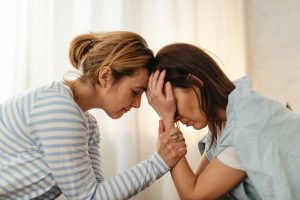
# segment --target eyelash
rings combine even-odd
[[[178,107],[176,105],[176,112],[174,114],[174,119],[180,118],[182,116],[180,116],[178,111]]]
[[[137,96],[139,93],[134,90],[132,90],[132,94],[133,96]]]
[[[177,119],[175,118],[179,117],[179,114],[176,107],[176,111],[174,115],[174,119]]]

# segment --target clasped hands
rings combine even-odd
[[[187,151],[185,141],[183,135],[174,125],[174,117],[176,110],[176,105],[172,87],[170,82],[164,83],[166,72],[165,70],[161,71],[157,70],[153,75],[152,73],[149,79],[148,88],[146,93],[147,97],[149,103],[161,118],[159,122],[159,134],[157,146],[157,151],[169,167],[172,168],[182,157],[186,155]]]

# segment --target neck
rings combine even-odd
[[[90,88],[87,84],[79,79],[74,80],[76,81],[69,81],[65,83],[70,87],[70,88],[73,94],[73,98],[75,102],[76,102],[83,112],[84,112],[93,108],[95,108],[95,106],[93,104],[94,101],[90,101],[90,100],[95,98],[93,96],[93,92],[91,92],[89,88]]]

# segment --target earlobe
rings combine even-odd
[[[98,81],[100,85],[100,86],[104,87],[108,87],[106,86],[110,85],[110,84],[112,80],[112,76],[111,69],[109,66],[105,66],[103,67],[99,70],[98,77]]]

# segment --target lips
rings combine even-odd
[[[189,123],[188,121],[188,125],[192,125],[194,123],[190,121]]]
[[[127,110],[123,108],[119,111],[122,113],[127,113]]]
[[[193,122],[189,121],[190,122],[186,123],[186,127],[187,126],[190,127],[188,126],[193,126]]]

